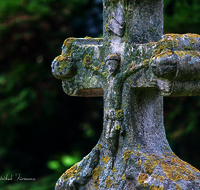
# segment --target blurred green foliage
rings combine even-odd
[[[7,190],[46,190],[53,189],[56,181],[64,171],[91,151],[97,142],[102,131],[103,105],[102,98],[85,98],[69,97],[62,92],[61,82],[53,77],[50,66],[53,59],[60,54],[63,41],[70,36],[77,37],[84,37],[84,35],[98,36],[102,35],[94,28],[101,27],[102,22],[98,22],[98,18],[102,16],[102,12],[97,8],[99,0],[36,0],[32,1],[28,0],[1,0],[0,3],[0,177],[13,175],[19,173],[26,177],[36,178],[36,181],[0,181],[0,189]],[[168,138],[173,149],[178,156],[200,169],[200,153],[199,124],[199,117],[200,97],[182,98],[165,98],[165,125]],[[200,33],[199,16],[200,18],[200,6],[198,0],[165,0],[164,32],[183,33],[189,32],[194,33]],[[91,34],[86,34],[88,30]],[[96,20],[89,19],[94,17]],[[88,23],[86,26],[82,23]]]

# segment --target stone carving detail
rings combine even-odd
[[[104,100],[104,121],[102,134],[97,144],[89,154],[62,175],[56,184],[56,190],[74,190],[93,189],[97,190],[108,189],[127,189],[142,190],[146,189],[165,190],[173,190],[177,189],[192,190],[190,189],[198,190],[200,187],[200,172],[194,167],[178,158],[171,149],[166,138],[163,122],[163,96],[183,96],[200,95],[200,36],[196,34],[170,34],[162,35],[162,30],[163,0],[157,0],[151,1],[147,0],[133,1],[123,0],[103,0],[104,16],[104,38],[98,38],[94,39],[87,37],[83,39],[78,39],[72,38],[66,39],[62,47],[62,54],[52,61],[52,71],[55,77],[62,80],[63,89],[67,95],[90,97],[103,96]]]
[[[124,29],[125,25],[122,21],[122,23],[120,23],[114,18],[112,18],[109,22],[108,27],[107,25],[107,30],[110,31],[111,31],[115,34],[121,37],[124,35]]]

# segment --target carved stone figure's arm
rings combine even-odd
[[[149,66],[149,60],[146,60],[141,63],[136,65],[137,64],[133,63],[129,64],[127,69],[126,70],[123,75],[124,80],[130,76],[131,75],[144,68],[148,68]]]

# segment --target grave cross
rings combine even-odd
[[[157,190],[180,189],[188,190],[195,189],[200,189],[200,174],[198,170],[180,159],[173,153],[166,138],[163,122],[163,96],[188,96],[200,94],[200,36],[195,34],[187,34],[183,35],[173,34],[169,34],[163,35],[163,0],[103,0],[103,38],[98,38],[94,39],[87,37],[83,39],[67,38],[62,47],[62,54],[54,59],[52,63],[52,71],[55,77],[62,80],[63,90],[69,95],[87,97],[103,96],[104,102],[104,116],[103,131],[98,143],[89,154],[62,175],[56,184],[56,190],[107,189],[117,189],[115,190],[128,189],[138,190],[147,189]]]

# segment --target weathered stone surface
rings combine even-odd
[[[52,71],[55,77],[62,80],[63,88],[66,94],[74,96],[84,96],[88,97],[103,96],[104,100],[104,119],[102,135],[94,149],[81,161],[68,170],[61,176],[56,185],[56,190],[109,189],[113,189],[142,190],[146,189],[157,190],[176,190],[174,189],[195,190],[200,189],[200,172],[195,168],[178,158],[172,151],[166,138],[163,122],[163,96],[187,96],[200,94],[200,44],[200,36],[195,34],[186,34],[182,35],[174,34],[170,34],[162,35],[163,22],[162,18],[163,10],[163,0],[103,0],[104,14],[104,35],[103,39],[96,39],[88,38],[80,39],[70,38],[65,41],[62,48],[62,54],[55,59],[52,64]]]

